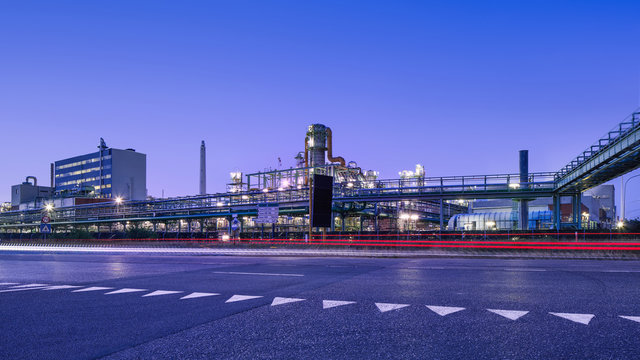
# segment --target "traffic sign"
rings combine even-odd
[[[272,206],[266,205],[268,206],[258,206],[258,216],[254,220],[255,223],[277,223],[278,219],[279,211],[279,205]]]
[[[50,217],[46,215],[41,218],[41,223],[46,224],[50,223]]]
[[[51,224],[48,224],[44,223],[40,225],[40,232],[43,233],[51,233],[52,231]]]

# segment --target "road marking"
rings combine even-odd
[[[587,314],[567,313],[559,313],[549,312],[549,314],[569,320],[575,322],[580,323],[586,325],[588,325],[591,320],[595,315],[591,314]]]
[[[357,303],[354,301],[345,301],[327,300],[323,300],[323,309],[326,309],[341,306],[351,304]]]
[[[22,288],[33,287],[37,287],[48,286],[48,284],[24,284],[26,285],[12,286],[10,287],[13,289]]]
[[[295,302],[303,301],[306,299],[294,298],[289,298],[279,297],[275,297],[271,305],[272,306]]]
[[[465,310],[465,308],[461,307],[456,307],[436,306],[432,306],[426,305],[426,307],[441,316],[445,316],[459,311]]]
[[[2,282],[1,284],[0,282],[0,286],[3,286],[16,285],[20,283],[6,282]]]
[[[543,272],[547,271],[546,269],[520,268],[505,268],[502,270],[507,271],[520,271],[537,272]]]
[[[301,274],[295,274],[275,273],[264,273],[244,272],[231,272],[215,271],[212,273],[221,274],[242,275],[249,275],[270,276],[284,276],[301,277],[305,275]]]
[[[220,295],[219,293],[214,293],[196,292],[191,293],[191,294],[181,297],[180,300],[187,299],[197,298],[204,297]]]
[[[121,289],[105,293],[105,295],[114,294],[121,294],[126,293],[139,292],[146,291],[146,289],[125,288],[124,288]]]
[[[95,291],[106,290],[115,289],[112,287],[89,287],[82,289],[74,290],[71,292],[84,292]]]
[[[640,323],[640,316],[626,316],[620,315],[620,317],[629,320],[634,321]]]
[[[0,293],[9,292],[14,292],[23,291],[34,290],[43,289],[47,287],[45,286],[40,286],[38,287],[34,287],[18,288],[2,290],[0,290]]]
[[[493,313],[497,314],[506,318],[514,321],[530,312],[528,311],[504,310],[496,309],[495,309],[486,309],[489,311]]]
[[[162,290],[158,290],[144,295],[141,297],[145,297],[158,296],[172,294],[181,293],[184,291],[176,291]]]
[[[259,298],[261,298],[264,296],[258,296],[240,295],[234,295],[226,301],[224,302],[226,303],[237,302],[242,301]]]
[[[375,304],[381,312],[386,312],[388,311],[400,309],[409,306],[408,304],[403,304],[383,303],[375,303]]]
[[[48,286],[42,289],[43,290],[55,290],[66,289],[79,288],[83,286],[65,285],[55,285],[53,286]]]

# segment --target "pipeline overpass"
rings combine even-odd
[[[334,185],[334,211],[339,213],[356,209],[362,213],[377,216],[391,216],[399,202],[421,214],[422,218],[431,221],[439,221],[441,226],[452,214],[464,212],[465,208],[450,202],[450,200],[494,199],[498,198],[519,200],[525,202],[531,199],[549,197],[554,198],[554,227],[561,228],[559,207],[563,196],[572,198],[575,219],[582,192],[640,167],[640,112],[636,111],[559,171],[555,172],[516,174],[503,174],[437,177],[424,177],[413,179],[374,180],[358,179],[339,182]],[[112,224],[149,222],[156,229],[156,224],[172,221],[187,221],[190,229],[190,220],[229,218],[234,215],[255,216],[259,206],[266,204],[279,204],[280,215],[301,216],[308,213],[309,187],[305,186],[256,189],[251,187],[248,180],[245,188],[239,187],[225,193],[140,201],[128,201],[121,204],[105,203],[56,208],[52,223],[53,227],[88,226],[108,226]],[[0,232],[34,230],[39,226],[44,209],[0,212]],[[285,171],[300,174],[329,169],[321,166],[307,166]],[[275,171],[248,175],[266,179],[283,171]],[[571,225],[580,227],[579,221]]]

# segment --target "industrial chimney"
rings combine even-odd
[[[201,143],[200,152],[200,173],[199,194],[202,195],[206,195],[206,149],[204,139]]]

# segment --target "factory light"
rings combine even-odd
[[[419,219],[419,215],[417,214],[412,214],[410,217],[411,220],[415,221]]]
[[[262,191],[265,193],[268,193],[269,191],[269,189],[268,188],[264,188]]]
[[[119,196],[115,198],[115,202],[117,205],[121,204],[123,200],[121,196],[120,198]]]
[[[224,241],[229,241],[230,238],[228,234],[224,234],[221,236],[221,240]]]
[[[249,196],[247,195],[243,195],[242,198],[242,200],[248,200],[249,198]]]
[[[224,206],[224,203],[220,202],[218,202],[217,201],[216,206],[220,207]]]
[[[618,221],[617,226],[617,228],[623,228],[624,226],[624,222],[622,221]]]
[[[53,204],[49,203],[45,205],[45,210],[48,211],[52,211],[54,208]]]
[[[486,223],[486,227],[491,228],[495,227],[496,224],[495,221],[487,221]]]
[[[348,188],[353,188],[354,184],[351,182],[350,181],[347,185]]]
[[[520,184],[518,183],[509,183],[509,188],[514,189],[518,189],[520,186]]]
[[[410,214],[406,213],[401,213],[403,214],[400,214],[399,218],[402,220],[409,220],[410,218]]]

